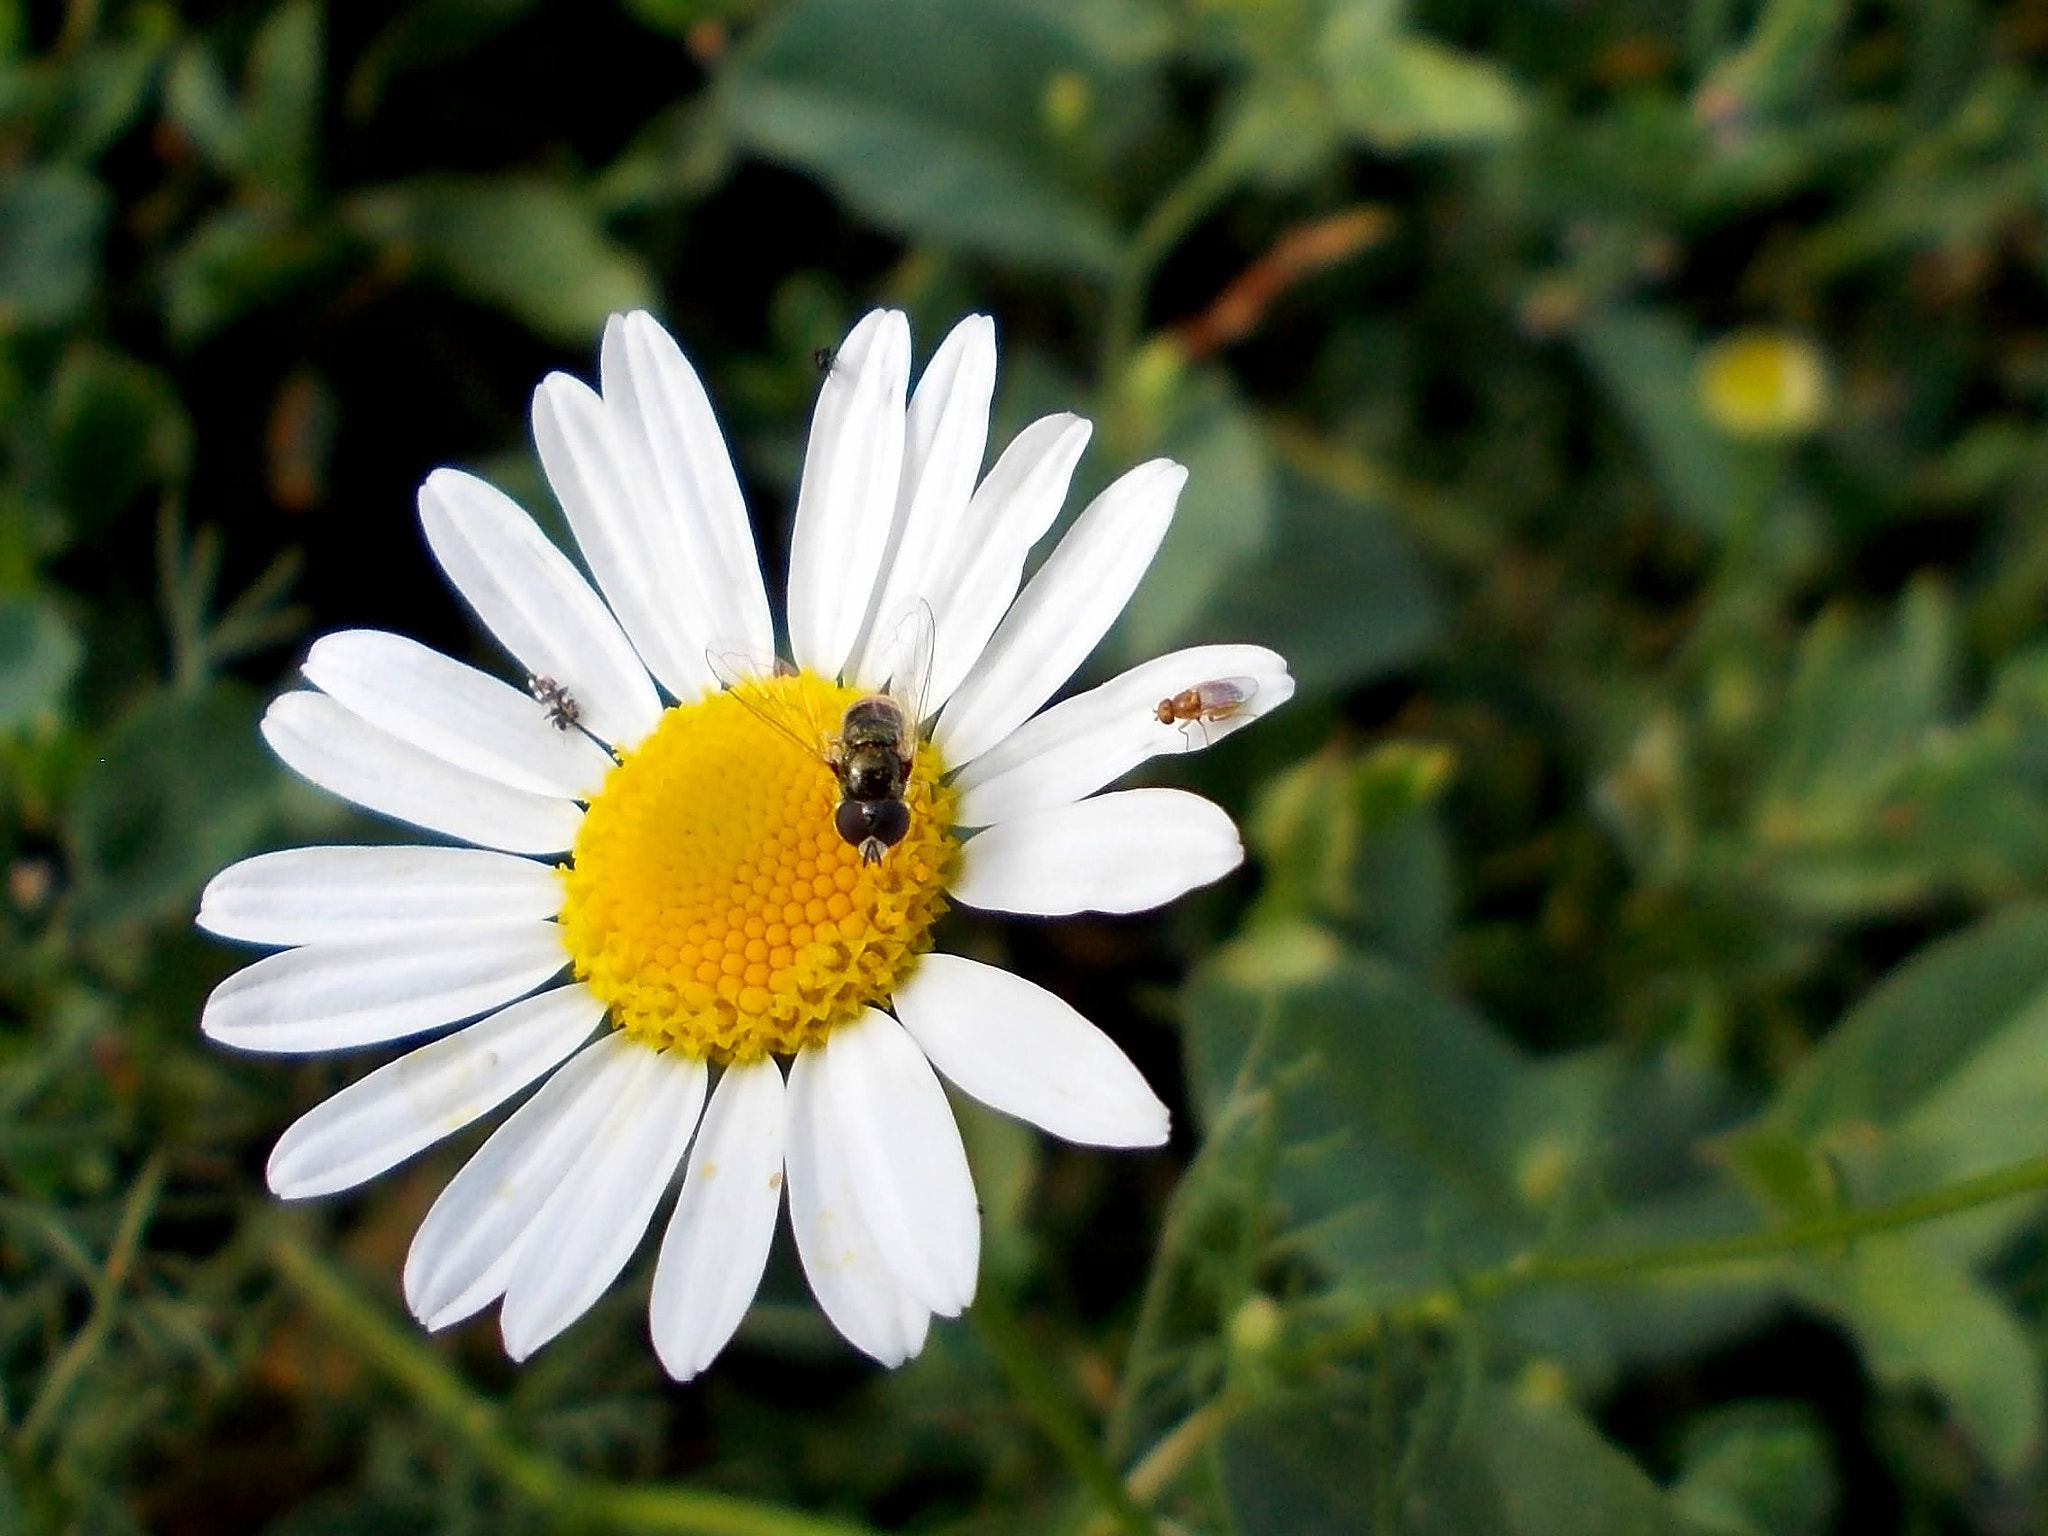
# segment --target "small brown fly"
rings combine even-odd
[[[1257,692],[1257,681],[1248,677],[1233,677],[1203,682],[1160,700],[1152,712],[1160,724],[1179,726],[1191,750],[1193,743],[1191,727],[1202,731],[1203,745],[1209,741],[1205,727],[1208,722],[1226,720],[1239,713]]]

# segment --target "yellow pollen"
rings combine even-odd
[[[950,830],[954,796],[938,782],[942,767],[929,744],[918,747],[908,790],[910,831],[870,866],[834,829],[839,786],[828,764],[768,724],[729,692],[668,709],[653,732],[609,773],[578,832],[560,918],[575,974],[608,1004],[613,1024],[647,1043],[723,1063],[796,1053],[868,1005],[883,1003],[930,940],[959,847]],[[832,730],[861,693],[804,673],[747,685],[783,714]]]

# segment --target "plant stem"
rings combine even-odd
[[[1576,1283],[1599,1283],[1658,1273],[1779,1257],[1913,1226],[2021,1194],[2048,1189],[2048,1155],[1903,1198],[1753,1232],[1575,1254],[1547,1255],[1525,1253],[1497,1267],[1467,1275],[1454,1284],[1414,1294],[1380,1309],[1358,1323],[1317,1339],[1310,1354],[1322,1360],[1373,1342],[1387,1327],[1442,1318],[1527,1290]]]
[[[1173,1283],[1178,1279],[1181,1245],[1193,1222],[1194,1192],[1199,1186],[1190,1178],[1203,1159],[1199,1151],[1196,1160],[1184,1173],[1169,1197],[1151,1267],[1146,1277],[1117,1393],[1109,1413],[1103,1438],[1107,1456],[1120,1461],[1130,1453],[1139,1404],[1165,1324]]]
[[[1524,1254],[1497,1267],[1467,1275],[1456,1284],[1416,1292],[1373,1310],[1353,1324],[1317,1338],[1309,1348],[1295,1353],[1290,1363],[1308,1369],[1339,1355],[1379,1345],[1391,1328],[1439,1326],[1465,1311],[1523,1291],[1566,1284],[1611,1282],[1680,1270],[1774,1258],[1920,1225],[2014,1196],[2048,1190],[2048,1155],[1906,1197],[1783,1226],[1723,1237],[1691,1239],[1597,1252],[1548,1256]],[[1140,1503],[1153,1503],[1250,1400],[1228,1390],[1186,1418],[1139,1461],[1129,1480],[1128,1490]]]
[[[1239,171],[1236,158],[1213,150],[1203,157],[1151,207],[1126,249],[1110,287],[1098,356],[1101,382],[1112,386],[1122,375],[1138,345],[1143,321],[1144,300],[1155,269],[1195,224],[1199,223],[1236,181]]]
[[[1166,1325],[1168,1304],[1181,1261],[1181,1248],[1200,1216],[1206,1213],[1208,1170],[1243,1125],[1254,1119],[1269,1120],[1274,1108],[1273,1094],[1261,1084],[1265,1060],[1277,1030],[1278,1006],[1270,997],[1264,1003],[1222,1109],[1170,1196],[1152,1263],[1145,1282],[1116,1397],[1109,1412],[1103,1440],[1107,1457],[1119,1465],[1131,1454],[1141,1402]]]
[[[112,1328],[120,1296],[139,1251],[142,1239],[162,1188],[165,1172],[163,1155],[159,1151],[146,1162],[125,1200],[103,1269],[95,1276],[93,1305],[86,1322],[51,1366],[22,1424],[19,1439],[25,1454],[32,1454],[56,1418],[75,1381],[92,1360]]]
[[[576,1472],[509,1436],[498,1407],[477,1394],[409,1330],[400,1328],[315,1255],[285,1235],[268,1243],[270,1260],[282,1279],[327,1321],[349,1337],[371,1364],[404,1390],[424,1412],[448,1430],[497,1475],[565,1525],[704,1536],[875,1536],[869,1528],[725,1495],[668,1484],[625,1484]]]
[[[1061,1389],[1004,1299],[991,1285],[978,1296],[968,1316],[984,1344],[1000,1365],[1019,1403],[1066,1460],[1069,1468],[1129,1536],[1150,1536],[1154,1528],[1150,1516],[1134,1501],[1114,1467],[1098,1447],[1094,1433]]]

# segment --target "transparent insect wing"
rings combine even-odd
[[[1184,752],[1206,747],[1213,743],[1209,723],[1225,721],[1237,716],[1258,691],[1257,680],[1244,676],[1203,681],[1162,701],[1161,710],[1171,714],[1170,724],[1182,734]]]
[[[920,597],[896,620],[882,654],[885,676],[882,690],[899,704],[921,735],[933,665],[935,621],[930,604]]]
[[[1239,676],[1203,682],[1196,689],[1203,716],[1210,718],[1225,718],[1238,712],[1257,694],[1258,686],[1256,679],[1245,676]]]
[[[835,731],[816,712],[806,690],[776,688],[775,680],[790,674],[778,657],[740,649],[711,647],[705,652],[708,666],[726,691],[758,718],[830,768],[834,766]]]

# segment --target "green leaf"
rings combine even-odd
[[[144,485],[179,480],[186,470],[190,452],[190,426],[170,380],[152,367],[92,345],[78,345],[67,353],[50,387],[50,433],[58,496],[70,518],[74,537],[91,535],[125,510]]]
[[[1866,1238],[1840,1263],[1804,1266],[1799,1289],[1809,1302],[1839,1317],[1855,1334],[1873,1376],[1893,1387],[1929,1387],[1939,1392],[1995,1470],[2010,1478],[2024,1466],[2041,1441],[2043,1380],[2031,1332],[2001,1297],[1907,1235]]]
[[[1575,333],[1580,352],[1617,413],[1633,431],[1674,515],[1717,541],[1738,537],[1749,541],[1752,562],[1763,572],[1797,570],[1813,562],[1820,538],[1811,507],[1779,487],[1770,452],[1738,448],[1707,419],[1698,396],[1697,348],[1686,327],[1668,315],[1623,305],[1602,310],[1580,325]]]
[[[299,224],[280,217],[275,211],[248,207],[229,207],[203,221],[187,242],[171,254],[164,273],[166,322],[174,338],[185,344],[197,342],[252,313],[277,303],[341,264],[349,254],[348,242],[332,226]]]
[[[1270,1404],[1235,1418],[1226,1426],[1218,1447],[1219,1466],[1236,1531],[1242,1536],[1345,1536],[1375,1529],[1376,1504],[1364,1449],[1372,1429],[1370,1410],[1356,1399],[1334,1396]]]
[[[761,0],[625,0],[625,7],[636,19],[649,28],[686,39],[694,29],[708,22],[731,21],[759,8]]]
[[[190,41],[179,49],[166,76],[163,105],[167,117],[216,171],[239,173],[248,156],[248,130],[243,114],[211,49],[204,42]]]
[[[591,345],[610,313],[653,305],[657,288],[642,259],[606,235],[588,198],[568,186],[545,181],[434,179],[362,192],[344,205],[343,216],[353,229],[384,248],[388,260],[415,261],[476,300],[503,308],[548,338],[565,343]]]
[[[1812,1139],[1851,1129],[1857,1137],[1905,1123],[1931,1098],[1975,1073],[1972,1066],[1986,1051],[2005,1051],[2008,1039],[2036,1040],[2048,1067],[2048,907],[2036,902],[2007,909],[1923,950],[1877,985],[1832,1029],[1781,1090],[1763,1117],[1763,1123]],[[2048,1143],[2048,1124],[2039,1140]]]
[[[1640,1467],[1569,1406],[1533,1403],[1497,1385],[1480,1388],[1458,1414],[1455,1430],[1440,1449],[1424,1456],[1403,1491],[1401,1531],[1407,1536],[1463,1536],[1480,1531],[1511,1536],[1678,1536],[1687,1529],[1664,1494]]]
[[[1300,922],[1264,920],[1196,970],[1182,996],[1189,1083],[1206,1136],[1220,1141],[1203,1175],[1266,1231],[1276,1254],[1304,1260],[1350,1312],[1459,1283],[1459,1277],[1543,1248],[1600,1250],[1650,1245],[1753,1225],[1749,1203],[1739,1192],[1703,1178],[1694,1144],[1727,1110],[1675,1054],[1645,1057],[1615,1044],[1534,1062],[1467,1008],[1405,968],[1346,949],[1330,931]],[[1489,1314],[1502,1332],[1561,1360],[1579,1381],[1611,1380],[1628,1360],[1666,1358],[1748,1327],[1772,1294],[1759,1275],[1703,1271],[1651,1283],[1575,1292],[1540,1290],[1505,1299]]]
[[[63,97],[48,135],[50,156],[83,165],[98,157],[135,124],[146,104],[164,48],[152,38],[140,38],[86,50],[63,73]]]
[[[709,195],[732,174],[736,156],[727,121],[704,96],[692,96],[648,120],[619,156],[594,179],[590,192],[595,206],[606,219],[668,204],[690,203]],[[808,358],[816,343],[802,353]]]
[[[1906,589],[1891,634],[1869,634],[1840,609],[1825,613],[1807,630],[1789,697],[1774,737],[1778,745],[1757,811],[1766,838],[1799,838],[1801,821],[1820,817],[1830,825],[1866,823],[1873,796],[1896,778],[1902,764],[1952,711],[1958,662],[1955,605],[1941,584],[1921,579]]]
[[[417,0],[390,20],[362,52],[345,89],[348,116],[359,121],[371,117],[390,81],[403,75],[458,60],[486,44],[536,9],[540,0]]]
[[[1273,925],[1234,942],[1196,972],[1185,995],[1192,1083],[1204,1123],[1218,1125],[1235,1091],[1271,1089],[1270,1132],[1278,1138],[1269,1191],[1293,1240],[1349,1285],[1365,1291],[1427,1284],[1500,1257],[1530,1230],[1509,1172],[1519,1151],[1503,1114],[1525,1075],[1521,1056],[1467,1009],[1394,965],[1347,952],[1329,935],[1298,925]]]
[[[0,730],[12,730],[56,711],[83,658],[83,647],[73,627],[50,603],[36,598],[12,597],[0,600]]]
[[[1827,1428],[1811,1405],[1801,1402],[1748,1402],[1714,1410],[1694,1420],[1686,1431],[1679,1476],[1671,1491],[1674,1508],[1697,1527],[1724,1536],[1823,1536],[1831,1527],[1841,1492],[1832,1462]]]
[[[1835,1027],[1758,1121],[1729,1139],[1731,1158],[1755,1167],[1759,1148],[1797,1140],[1823,1157],[1859,1203],[1898,1198],[1994,1169],[2048,1148],[2040,1106],[2048,1092],[2048,907],[2037,903],[2005,910],[1926,950],[1875,988]],[[2042,1203],[2037,1197],[2009,1200],[1905,1234],[1863,1240],[1845,1258],[1813,1257],[1790,1268],[1799,1293],[1845,1322],[1880,1377],[1935,1387],[1999,1466],[2010,1467],[2036,1443],[2040,1433],[2038,1372],[2019,1323],[1968,1271],[2034,1217]]]
[[[1251,80],[1221,116],[1215,154],[1226,163],[1246,167],[1265,186],[1288,189],[1305,184],[1328,171],[1336,163],[1341,147],[1337,123],[1323,91],[1311,80],[1273,73]]]
[[[1220,369],[1206,368],[1176,379],[1158,431],[1159,452],[1186,465],[1190,474],[1172,525],[1146,577],[1119,622],[1116,645],[1127,663],[1134,663],[1205,635],[1214,601],[1263,556],[1271,537],[1274,468],[1263,436],[1248,408]]]
[[[1388,742],[1352,761],[1324,752],[1268,782],[1254,806],[1247,829],[1266,876],[1257,912],[1262,919],[1284,918],[1326,923],[1396,958],[1425,967],[1437,959],[1448,937],[1452,897],[1449,850],[1433,810],[1450,777],[1449,751],[1411,742]]]
[[[1355,1396],[1333,1394],[1266,1405],[1231,1422],[1219,1442],[1219,1470],[1238,1536],[1348,1536],[1384,1530],[1381,1512],[1391,1513],[1397,1536],[1679,1536],[1685,1529],[1664,1494],[1640,1468],[1569,1407],[1533,1404],[1498,1385],[1479,1383],[1460,1391],[1443,1424],[1419,1412],[1397,1464],[1380,1468],[1368,1451],[1374,1427],[1372,1412]],[[1375,1470],[1394,1486],[1375,1487]]]
[[[296,207],[307,197],[315,179],[316,138],[322,101],[325,19],[319,0],[286,0],[269,15],[251,47],[244,98],[250,184],[266,197],[279,198],[288,207]]]
[[[1576,337],[1591,369],[1603,385],[1614,408],[1633,427],[1674,510],[1700,530],[1724,536],[1736,514],[1740,479],[1735,450],[1707,419],[1698,402],[1695,387],[1695,346],[1692,338],[1676,320],[1650,311],[1617,308],[1599,315],[1580,328]]]
[[[1740,50],[1717,65],[1698,89],[1696,100],[1699,113],[1713,121],[1771,113],[1797,105],[1818,83],[1850,15],[1850,0],[1767,0],[1760,6],[1750,35]]]
[[[1186,13],[1170,0],[1093,0],[1089,5],[1074,5],[1068,0],[1007,0],[1018,13],[1052,29],[1100,66],[1160,65],[1172,63],[1182,43]]]
[[[2048,906],[2034,903],[2008,908],[1925,950],[1878,985],[1836,1026],[1755,1123],[1729,1138],[1735,1157],[1760,1138],[1792,1137],[1823,1155],[1859,1200],[1903,1197],[1948,1181],[1984,1174],[2023,1156],[2048,1151],[2048,1127],[2038,1110],[2048,1093]],[[1983,1256],[2040,1207],[2039,1199],[2015,1199],[1925,1229],[1918,1240],[1962,1263]]]
[[[861,214],[909,238],[937,241],[1012,261],[1102,274],[1113,270],[1122,241],[1098,184],[1151,111],[1157,88],[1151,71],[1105,59],[1043,7],[1016,0],[903,0],[880,8],[855,0],[797,0],[721,80],[721,104],[742,144],[819,177]]]
[[[1949,891],[1998,899],[2035,890],[2048,854],[2048,650],[2022,651],[2000,667],[1989,702],[1960,722],[1954,709],[1962,658],[1957,607],[1941,584],[1925,578],[1909,586],[1890,625],[1873,623],[1839,609],[1823,612],[1803,638],[1787,704],[1774,724],[1772,756],[1751,809],[1736,878],[1752,890],[1760,880],[1793,909],[1834,919],[1921,905]]]
[[[1509,138],[1520,131],[1528,115],[1518,86],[1500,66],[1426,38],[1391,32],[1384,5],[1346,5],[1333,13],[1318,44],[1318,59],[1331,107],[1338,122],[1363,142],[1383,152],[1398,153],[1418,148],[1483,144]]]
[[[257,699],[241,686],[220,682],[197,694],[158,693],[113,728],[78,781],[70,808],[69,832],[80,885],[81,911],[88,920],[101,923],[168,917],[189,911],[205,878],[253,849],[275,810],[283,780],[256,733]]]
[[[101,242],[110,213],[110,200],[105,188],[84,172],[63,165],[34,167],[0,177],[0,334],[22,327],[49,325],[67,320],[92,297],[98,278]]]
[[[1271,646],[1286,656],[1303,695],[1354,685],[1412,662],[1436,641],[1442,607],[1434,583],[1399,526],[1379,507],[1343,498],[1282,469],[1274,478],[1274,529],[1263,555],[1229,574],[1208,608],[1201,628],[1208,634],[1226,634]]]

